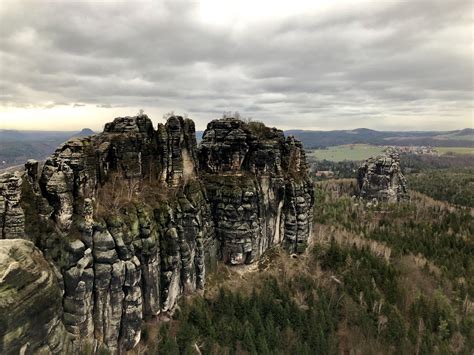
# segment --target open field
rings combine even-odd
[[[308,151],[308,155],[314,157],[319,160],[323,160],[323,159],[337,162],[346,160],[350,160],[357,161],[364,160],[372,156],[377,155],[382,153],[385,147],[381,146],[377,146],[365,144],[350,144],[348,145],[344,145],[329,147],[326,149],[320,149]]]
[[[474,154],[474,148],[468,147],[435,147],[435,148],[439,153],[444,154],[450,153],[465,154]]]

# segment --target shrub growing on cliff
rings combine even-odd
[[[269,128],[265,126],[266,125],[262,122],[258,121],[251,121],[247,124],[249,129],[255,137],[259,140],[266,139],[269,131]]]

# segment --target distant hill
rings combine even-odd
[[[378,131],[366,128],[360,128],[351,130],[316,131],[312,130],[286,130],[285,135],[293,135],[302,141],[306,149],[361,143],[377,145],[410,145],[444,147],[474,147],[474,129],[470,128],[451,131],[412,131],[408,132],[392,131]],[[0,169],[22,164],[29,158],[42,160],[51,155],[60,144],[73,137],[79,137],[92,135],[96,133],[87,127],[78,132],[72,131],[34,131],[0,130]],[[196,131],[197,142],[201,141],[203,131]]]
[[[73,136],[80,137],[82,137],[94,135],[96,134],[95,132],[88,128],[84,128],[78,133]]]
[[[406,132],[398,131],[379,131],[366,128],[359,128],[351,130],[335,130],[329,131],[307,130],[286,130],[285,135],[292,135],[301,140],[306,148],[319,148],[349,144],[397,145],[402,146],[408,145],[421,146],[448,147],[474,147],[474,129],[466,128],[461,130],[445,131],[410,131]],[[204,131],[196,131],[197,141],[200,142]]]
[[[462,136],[467,135],[474,135],[474,129],[472,128],[465,128],[465,129],[458,131],[457,131],[456,135]]]
[[[468,128],[462,130],[448,131],[412,131],[408,132],[392,131],[378,131],[365,128],[359,128],[352,130],[318,131],[306,130],[289,130],[285,131],[285,135],[292,135],[301,140],[306,148],[317,148],[340,145],[361,143],[379,145],[403,145],[450,147],[474,147],[474,129]]]
[[[6,168],[17,165],[22,165],[26,160],[31,159],[43,160],[53,153],[58,146],[62,143],[73,137],[89,136],[96,133],[88,128],[83,128],[80,132],[72,131],[29,131],[7,130],[0,130],[0,170]]]

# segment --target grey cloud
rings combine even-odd
[[[7,106],[27,107],[54,102],[89,104],[102,108],[143,106],[166,109],[187,110],[200,126],[223,111],[235,110],[274,125],[280,124],[288,128],[334,128],[341,124],[360,126],[347,117],[374,128],[393,127],[393,120],[399,120],[401,126],[410,125],[410,121],[402,122],[406,117],[419,116],[426,129],[443,120],[448,124],[466,124],[466,117],[472,117],[473,81],[472,2],[466,1],[418,1],[373,2],[370,6],[336,6],[324,14],[312,13],[269,22],[253,23],[236,33],[230,26],[208,26],[197,19],[198,2],[175,1],[155,2],[121,2],[112,4],[105,2],[10,2],[0,9],[0,104]]]

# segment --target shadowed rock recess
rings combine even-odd
[[[313,193],[302,144],[291,137],[285,138],[282,131],[256,123],[227,118],[210,122],[198,149],[193,121],[174,116],[155,130],[151,120],[145,115],[117,119],[105,125],[104,132],[95,136],[73,139],[65,143],[43,164],[30,160],[25,165],[25,171],[0,175],[0,354],[45,352],[52,353],[105,349],[115,353],[133,348],[139,341],[142,321],[173,309],[180,295],[205,288],[206,273],[212,272],[218,259],[230,264],[253,263],[270,245],[281,244],[291,253],[304,251],[312,228]]]

